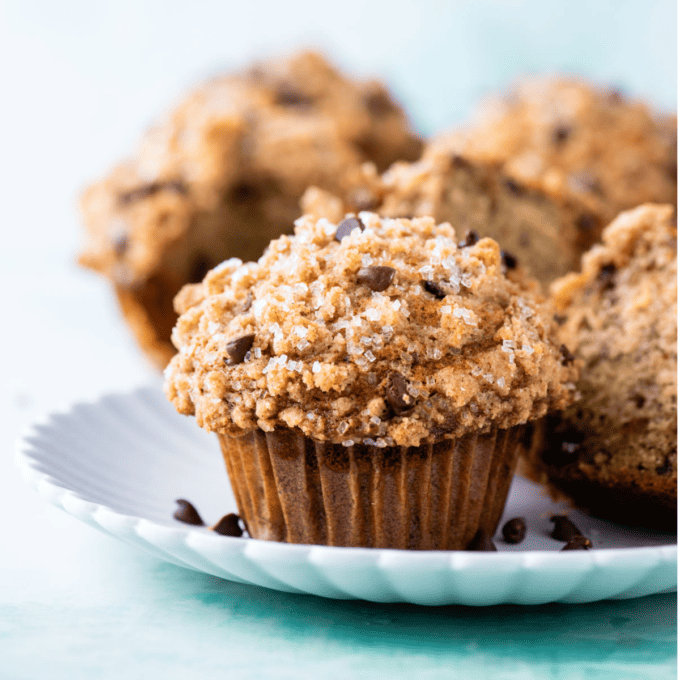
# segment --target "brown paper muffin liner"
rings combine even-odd
[[[240,437],[218,435],[238,509],[252,537],[265,540],[317,545],[435,550],[464,550],[480,528],[493,536],[502,513],[526,427],[521,425],[505,430],[496,429],[484,434],[471,434],[456,440],[449,439],[417,447],[377,447],[369,445],[345,446],[311,440],[295,430],[255,431]]]

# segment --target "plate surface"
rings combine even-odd
[[[217,535],[206,528],[183,525],[172,518],[177,497],[191,500],[209,525],[237,508],[227,480],[216,438],[197,427],[193,419],[178,415],[157,388],[143,388],[128,394],[109,395],[92,404],[78,404],[33,426],[20,442],[16,458],[25,478],[51,503],[100,530],[145,549],[164,560],[226,579],[286,591],[336,598],[435,605],[447,604],[488,605],[507,603],[588,602],[609,598],[630,598],[677,589],[677,548],[675,535],[649,533],[594,519],[573,510],[569,515],[594,544],[594,550],[559,552],[563,544],[549,537],[551,513],[566,511],[566,506],[550,501],[537,485],[515,477],[502,522],[519,515],[527,519],[527,539],[514,547],[497,538],[498,553],[430,552],[293,545]]]

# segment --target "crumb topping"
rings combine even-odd
[[[432,218],[392,219],[361,211],[336,223],[306,215],[295,221],[295,235],[275,239],[257,263],[229,259],[208,273],[202,283],[185,286],[174,301],[180,317],[172,338],[179,351],[166,370],[166,393],[180,413],[196,415],[199,425],[209,430],[234,435],[255,429],[297,428],[313,439],[345,444],[363,443],[378,446],[414,446],[496,426],[507,428],[564,407],[572,400],[577,369],[565,360],[557,340],[553,309],[540,295],[538,285],[506,262],[494,240],[467,236],[459,245],[453,228],[447,223],[437,225]]]

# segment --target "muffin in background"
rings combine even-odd
[[[533,472],[592,514],[626,524],[660,530],[675,530],[677,518],[677,242],[676,214],[673,207],[647,204],[621,214],[603,233],[603,242],[584,256],[582,270],[556,281],[551,288],[561,320],[560,337],[584,368],[577,386],[581,398],[563,413],[548,419],[546,437],[532,456]]]
[[[365,211],[336,223],[306,215],[296,221],[295,235],[274,240],[256,264],[229,260],[210,271],[201,284],[186,286],[175,300],[180,317],[172,337],[179,351],[166,369],[165,392],[180,413],[196,416],[198,425],[218,435],[240,513],[254,538],[312,544],[422,549],[465,549],[480,529],[492,536],[502,512],[516,461],[530,422],[571,403],[577,371],[558,344],[552,307],[540,296],[537,284],[503,256],[496,242],[467,234],[459,244],[450,224],[437,225],[432,218],[386,219]]]
[[[361,164],[370,161],[383,170],[398,159],[417,159],[422,146],[402,111],[382,83],[351,81],[316,52],[306,52],[255,64],[243,72],[217,78],[190,93],[180,105],[146,135],[136,156],[120,164],[105,178],[89,187],[80,201],[88,238],[79,263],[104,275],[112,282],[122,311],[140,346],[159,367],[164,367],[174,352],[169,336],[177,318],[171,300],[185,283],[201,281],[208,270],[231,255],[247,260],[257,259],[271,239],[286,231],[299,214],[299,196],[312,184],[334,191],[348,191]]]
[[[641,102],[625,99],[621,94],[599,89],[581,80],[565,78],[544,78],[524,81],[507,95],[490,101],[468,125],[435,137],[425,148],[422,158],[416,163],[398,162],[382,175],[367,169],[361,186],[339,196],[335,211],[313,191],[303,197],[303,210],[333,219],[347,210],[370,209],[387,216],[434,216],[437,221],[450,221],[458,231],[473,229],[483,236],[491,236],[544,284],[578,268],[581,255],[598,241],[603,228],[622,211],[647,202],[676,203],[677,179],[676,117],[657,115]]]

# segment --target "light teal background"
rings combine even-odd
[[[106,284],[72,265],[82,234],[74,202],[82,186],[133,147],[143,129],[194,81],[257,56],[301,45],[319,46],[351,73],[386,77],[425,135],[453,125],[468,115],[476,99],[528,72],[573,72],[616,86],[665,110],[677,109],[677,4],[670,0],[489,0],[401,2],[346,0],[337,4],[297,0],[251,3],[211,0],[124,0],[100,2],[85,0],[6,0],[0,4],[0,57],[3,99],[0,116],[2,130],[0,276],[2,294],[0,416],[0,680],[71,679],[316,678],[483,678],[487,680],[676,678],[676,596],[667,595],[622,602],[480,609],[438,608],[329,601],[231,584],[165,564],[100,534],[46,504],[18,478],[11,452],[22,427],[44,412],[109,391],[125,391],[154,378],[122,326]]]

